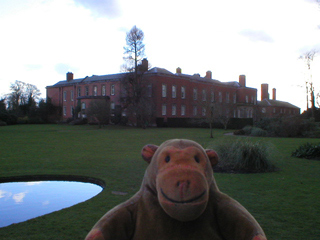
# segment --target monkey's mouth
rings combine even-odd
[[[162,188],[161,189],[161,194],[162,194],[164,198],[173,203],[182,204],[191,203],[196,201],[202,198],[206,193],[206,191],[204,191],[199,195],[195,197],[188,200],[180,201],[175,200],[167,196],[164,192]]]

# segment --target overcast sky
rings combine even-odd
[[[304,110],[306,108],[305,91],[306,67],[302,60],[298,59],[300,55],[313,49],[320,50],[320,8],[316,0],[231,0],[227,1],[215,0],[165,0],[159,1],[143,0],[0,0],[0,97],[9,92],[10,84],[17,80],[36,85],[42,92],[41,97],[46,98],[45,87],[65,79],[67,71],[73,72],[75,78],[81,78],[86,76],[118,73],[123,60],[126,33],[135,25],[145,33],[146,56],[153,67],[164,68],[174,73],[177,67],[181,68],[183,73],[188,74],[198,73],[204,77],[206,70],[211,70],[213,78],[222,81],[238,81],[238,76],[245,73],[247,80],[247,86],[257,88],[259,100],[261,84],[268,83],[270,96],[273,88],[277,88],[277,99],[289,102]],[[320,55],[313,60],[312,77],[318,93],[320,78]]]

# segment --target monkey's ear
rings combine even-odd
[[[206,149],[206,153],[211,163],[212,168],[213,167],[218,164],[219,158],[218,154],[213,150],[209,149]]]
[[[152,158],[154,154],[158,148],[158,146],[151,144],[147,144],[149,145],[145,145],[142,149],[141,153],[142,157],[146,162],[150,163]]]

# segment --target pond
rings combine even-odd
[[[99,194],[104,189],[100,186],[92,183],[88,183],[72,181],[34,181],[32,182],[20,182],[0,183],[0,227],[4,227],[8,225],[25,221],[29,219],[33,218],[66,208],[87,200]]]

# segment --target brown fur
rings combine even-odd
[[[240,240],[266,240],[265,234],[257,222],[247,210],[236,201],[219,191],[214,178],[212,168],[218,161],[218,156],[214,150],[204,150],[198,143],[188,140],[175,139],[164,142],[160,147],[153,145],[146,145],[142,150],[142,156],[149,164],[140,189],[133,197],[109,211],[99,220],[87,236],[85,240],[161,240],[200,239],[221,240],[225,239]]]

